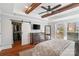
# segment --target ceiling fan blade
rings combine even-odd
[[[53,11],[50,13],[55,13],[57,11]]]
[[[47,10],[49,9],[43,6],[40,7],[46,10]]]
[[[57,5],[50,10],[53,10],[61,6],[61,4],[60,4],[58,5]]]
[[[41,14],[46,13],[48,11],[43,11],[45,12],[38,13]]]

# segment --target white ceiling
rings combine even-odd
[[[41,8],[41,6],[45,6],[45,7],[47,6],[50,5],[51,7],[53,7],[59,4],[59,3],[43,3],[34,10],[30,14],[25,14],[25,12],[24,12],[26,8],[25,8],[26,6],[30,6],[32,3],[16,3],[14,4],[14,11],[15,13],[19,13],[20,14],[31,16],[33,17],[39,18],[42,19],[41,17],[43,14],[41,14],[39,15],[39,13],[45,11],[44,9]],[[61,8],[60,8],[70,4],[70,3],[60,3],[60,4],[62,4],[62,6],[58,8],[57,9]],[[43,19],[47,19],[47,18],[43,18]],[[44,14],[45,14],[45,13]]]

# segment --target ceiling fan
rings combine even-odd
[[[51,11],[52,13],[53,11],[53,10],[61,6],[61,4],[59,4],[57,5],[52,8],[51,7],[50,5],[46,7],[42,6],[40,7],[43,8],[45,10],[47,10],[38,14],[41,14],[46,13]]]

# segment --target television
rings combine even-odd
[[[39,30],[40,29],[40,25],[38,24],[33,24],[33,29],[35,30]]]

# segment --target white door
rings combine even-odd
[[[22,45],[29,44],[30,42],[30,35],[31,25],[29,23],[23,22],[22,25]]]
[[[2,30],[2,35],[1,38],[2,36],[2,41],[1,41],[3,45],[11,45],[12,43],[13,38],[12,37],[12,25],[11,20],[5,19],[5,17],[3,21],[2,19],[2,25],[1,23],[2,28],[1,26]]]

